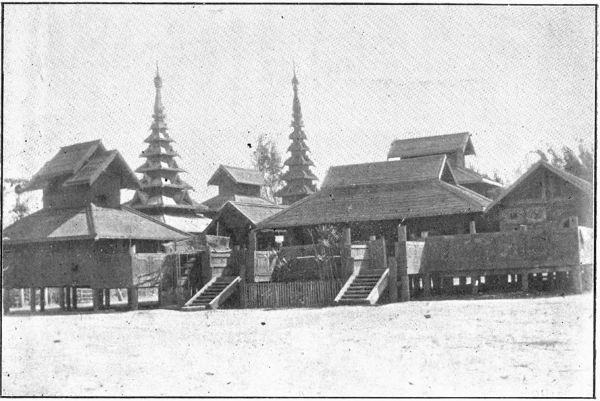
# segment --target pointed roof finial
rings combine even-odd
[[[163,113],[164,109],[162,104],[161,95],[162,80],[159,74],[158,65],[157,61],[157,66],[156,75],[154,79],[155,88],[156,88],[155,100],[154,109],[154,113],[156,118],[160,118],[164,117]]]
[[[293,59],[293,75],[292,84],[295,86],[299,85],[298,84],[298,80],[296,76],[296,71],[295,62]]]
[[[155,87],[158,89],[162,87],[162,80],[159,74],[159,71],[158,62],[157,60],[156,67],[156,75],[154,79]]]

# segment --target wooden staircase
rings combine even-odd
[[[342,288],[335,299],[335,302],[339,304],[368,304],[372,305],[376,304],[379,299],[388,285],[389,269],[382,270],[366,269],[357,274],[351,276]]]
[[[216,309],[228,299],[235,291],[241,281],[241,279],[238,275],[233,277],[215,277],[210,281],[191,298],[186,302],[182,308],[182,310]]]

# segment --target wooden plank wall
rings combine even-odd
[[[266,308],[319,306],[331,304],[343,285],[343,281],[339,280],[328,280],[326,281],[315,281],[283,283],[274,283],[270,282],[260,283],[247,283],[242,287],[241,296],[242,297],[241,304],[249,308]]]

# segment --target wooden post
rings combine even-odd
[[[94,311],[98,311],[99,309],[100,303],[99,291],[102,291],[95,288],[93,288],[92,291],[92,295],[93,309]]]
[[[478,293],[479,288],[479,281],[480,277],[477,275],[472,275],[471,278],[471,286],[472,294],[475,295]]]
[[[41,312],[45,311],[45,306],[46,302],[45,295],[46,290],[44,287],[40,287],[40,310]]]
[[[105,289],[104,292],[104,305],[106,309],[110,309],[110,289]],[[160,298],[160,286],[159,288],[159,300]]]
[[[128,304],[130,309],[133,310],[137,310],[138,308],[138,288],[136,287],[131,287],[129,288],[128,289]]]
[[[347,245],[347,246],[351,245],[351,231],[350,227],[345,227],[343,231],[342,239],[343,245]]]
[[[391,257],[388,263],[389,273],[389,278],[388,282],[389,294],[390,302],[398,302],[398,285],[397,287],[398,277],[397,260]]]
[[[569,271],[569,276],[571,280],[571,282],[572,290],[577,294],[581,294],[582,292],[583,285],[582,284],[582,278],[581,271],[578,267],[573,269]]]
[[[409,278],[407,268],[407,258],[406,245],[407,235],[406,226],[398,225],[398,243],[396,249],[396,255],[398,274],[401,283],[400,294],[400,298],[402,302],[410,301],[410,293]]]
[[[20,302],[20,307],[23,308],[24,308],[25,304],[25,292],[24,288],[20,288],[19,290]]]
[[[31,287],[30,290],[30,297],[29,301],[30,305],[30,310],[33,312],[37,311],[36,310],[36,291],[34,287]]]
[[[11,298],[10,293],[10,289],[6,288],[2,288],[3,308],[3,310],[4,314],[8,314],[10,311]]]
[[[72,287],[72,306],[74,310],[76,310],[78,306],[78,298],[77,287]]]
[[[522,291],[527,291],[529,287],[528,284],[528,276],[530,274],[526,271],[521,274],[521,287]]]
[[[469,230],[470,234],[476,234],[476,225],[475,221],[470,221],[469,226]]]
[[[72,306],[71,305],[71,288],[72,287],[68,286],[65,289],[66,310],[71,310]]]
[[[257,250],[257,234],[256,230],[251,230],[249,234],[249,249],[253,252]]]
[[[425,273],[423,276],[423,295],[426,297],[430,297],[431,295],[431,276],[429,273]]]
[[[65,292],[64,287],[59,287],[59,304],[60,310],[65,310]]]

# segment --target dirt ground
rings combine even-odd
[[[142,396],[146,395],[249,396],[556,396],[592,396],[592,329],[593,301],[591,294],[566,296],[493,299],[463,299],[409,302],[372,307],[343,306],[313,309],[257,310],[228,310],[189,312],[156,309],[125,312],[54,314],[13,314],[2,318],[2,395],[79,395]]]

